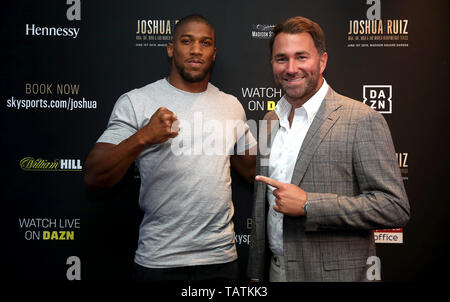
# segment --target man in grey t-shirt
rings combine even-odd
[[[243,108],[236,98],[222,92],[209,82],[211,67],[216,55],[214,29],[206,19],[197,14],[182,19],[175,27],[172,42],[167,46],[168,55],[172,62],[169,77],[124,94],[116,102],[106,130],[98,140],[86,161],[85,183],[89,187],[109,187],[119,182],[132,163],[136,161],[141,177],[139,204],[145,215],[140,227],[138,247],[135,256],[135,276],[137,280],[181,280],[233,279],[238,277],[237,257],[232,219],[234,210],[231,198],[230,164],[246,179],[253,181],[255,165],[256,142],[248,128]]]

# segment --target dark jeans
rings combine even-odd
[[[150,268],[144,267],[138,264],[134,263],[133,279],[137,282],[158,281],[173,281],[177,280],[190,281],[216,281],[237,280],[239,277],[239,268],[238,261],[236,260],[228,263],[207,265],[190,266],[171,268]]]

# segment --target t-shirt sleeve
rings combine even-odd
[[[241,104],[240,109],[240,113],[241,119],[238,124],[237,131],[238,136],[237,137],[237,142],[235,147],[235,151],[237,155],[242,154],[246,151],[254,147],[257,143],[257,142],[253,135],[250,127],[248,122],[246,118],[245,112]],[[250,125],[254,125],[252,124],[250,123]],[[256,131],[256,129],[252,130]]]
[[[97,143],[101,142],[114,144],[118,144],[132,135],[138,130],[138,126],[136,116],[131,102],[128,96],[125,94],[120,97],[117,101],[114,107],[108,123],[107,128],[97,141]]]

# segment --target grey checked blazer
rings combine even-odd
[[[297,185],[306,192],[309,205],[307,217],[284,216],[283,225],[283,246],[287,281],[366,281],[367,258],[376,254],[373,229],[394,228],[403,227],[409,219],[409,204],[398,165],[390,132],[387,123],[381,114],[362,103],[337,94],[330,87],[311,125],[300,150],[295,166],[291,183]],[[266,199],[266,184],[255,182],[254,206],[252,214],[253,222],[249,255],[248,277],[264,280],[267,259],[271,256],[267,249],[266,236],[266,219],[268,203]],[[268,161],[269,156],[257,155],[257,174],[268,176],[268,166],[260,164]],[[269,148],[278,128],[269,128],[268,141]],[[273,110],[265,116],[265,120],[279,120]]]

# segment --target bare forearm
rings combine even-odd
[[[162,106],[152,116],[149,123],[140,129],[134,134],[117,145],[105,143],[97,143],[89,154],[85,164],[85,183],[88,187],[93,188],[111,187],[120,181],[134,161],[147,146],[164,142],[178,135],[178,130],[172,131],[172,125],[177,119],[175,114]]]
[[[235,155],[231,157],[231,164],[234,169],[246,180],[251,183],[254,183],[256,164],[256,156],[254,155]]]
[[[90,188],[94,188],[111,187],[120,181],[139,154],[144,150],[145,146],[139,139],[137,134],[136,134],[116,145],[103,143],[97,143],[87,158],[85,165],[85,184]]]

